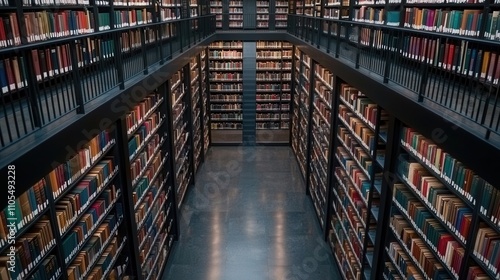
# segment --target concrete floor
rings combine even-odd
[[[180,218],[180,239],[173,248],[162,279],[181,280],[186,279],[223,280],[250,280],[340,279],[340,275],[328,245],[323,241],[320,227],[311,200],[305,193],[305,186],[290,147],[212,147],[205,162],[197,175],[196,186],[189,191],[181,209]]]

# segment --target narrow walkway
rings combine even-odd
[[[176,280],[304,280],[341,279],[329,246],[322,240],[321,230],[310,199],[305,193],[305,186],[290,147],[212,147],[205,162],[199,171],[195,187],[188,192],[180,213],[181,234],[167,264],[163,279]]]

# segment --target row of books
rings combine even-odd
[[[240,110],[242,109],[241,104],[237,103],[231,103],[227,104],[211,104],[210,107],[211,110]]]
[[[284,62],[276,61],[268,61],[264,62],[260,61],[257,61],[257,70],[262,69],[270,69],[283,70],[287,70],[291,69],[293,63],[285,61]]]
[[[258,83],[256,86],[257,91],[278,91],[282,90],[285,91],[289,91],[290,89],[290,84],[288,83],[279,84],[269,83]]]
[[[4,210],[0,214],[0,248],[7,244],[10,232],[8,226],[11,219],[15,219],[14,228],[18,231],[28,224],[47,208],[48,204],[48,200],[47,187],[45,178],[43,178],[29,189],[29,190],[22,194],[15,200],[14,205],[10,207],[6,206]]]
[[[390,265],[386,265],[386,274],[398,275],[395,277],[399,277],[400,274],[407,279],[421,279],[422,277],[417,268],[408,255],[398,242],[393,241],[389,243],[387,249],[387,253],[389,257],[394,264],[394,266]],[[440,279],[440,270],[436,271],[437,274],[435,279]],[[394,269],[398,272],[395,273],[391,273]],[[432,275],[431,279],[434,279],[434,275]],[[394,279],[400,279],[396,278]]]
[[[484,263],[490,272],[498,278],[500,274],[500,233],[491,228],[484,224],[481,224],[479,229],[477,233],[476,240],[474,247],[474,254],[478,259]]]
[[[159,112],[155,112],[146,120],[142,124],[136,131],[128,143],[129,151],[129,158],[133,158],[136,154],[138,150],[142,148],[143,146],[156,131],[157,131],[158,127],[162,121],[162,119]],[[159,135],[155,133],[156,139],[157,137],[159,142]]]
[[[134,107],[126,116],[127,133],[130,137],[135,130],[145,121],[144,117],[149,117],[152,113],[162,101],[164,99],[160,95],[155,93],[152,93],[145,97],[142,101],[136,105]]]
[[[210,85],[210,90],[215,91],[242,91],[243,89],[243,87],[241,83],[234,83],[236,84],[231,83],[227,84],[223,83],[213,83],[211,84]]]
[[[210,59],[239,59],[243,58],[243,53],[242,51],[230,50],[216,50],[210,49],[209,53]]]
[[[343,127],[339,127],[337,131],[338,137],[343,147],[338,147],[339,151],[338,152],[343,154],[348,153],[351,157],[357,161],[359,167],[361,167],[367,176],[370,177],[371,172],[373,168],[373,162],[370,155],[364,149],[353,136],[347,128]]]
[[[133,26],[141,24],[151,23],[153,19],[153,14],[144,8],[142,9],[123,11],[124,10],[114,11],[114,24],[115,28],[127,27],[128,26]],[[168,13],[171,11],[168,9],[162,9],[161,12],[162,17],[164,13]]]
[[[213,61],[209,61],[209,66],[210,70],[242,70],[242,63],[241,61],[233,62],[234,61],[221,62]]]
[[[335,259],[336,259],[340,269],[340,271],[344,279],[361,279],[362,272],[361,267],[358,263],[355,255],[349,250],[345,250],[349,247],[345,242],[341,242],[341,239],[337,235],[335,228],[332,223],[331,229],[329,233],[329,240]]]
[[[433,31],[438,32],[469,36],[480,36],[482,22],[487,20],[487,30],[491,31],[495,36],[497,27],[498,12],[489,14],[488,19],[483,17],[483,10],[477,10],[468,9],[462,10],[452,10],[432,9],[411,7],[405,9],[404,26],[409,28]]]
[[[431,140],[426,138],[414,129],[407,127],[402,127],[401,145],[407,149],[429,169],[431,170],[448,184],[448,186],[452,187],[473,204],[477,204],[476,199],[484,188],[488,183],[460,162],[447,153]]]
[[[367,150],[372,150],[375,145],[375,135],[373,130],[364,123],[361,119],[357,118],[355,114],[347,107],[340,103],[339,108],[339,120],[343,123],[345,127],[350,129],[356,139],[361,143],[358,143]]]
[[[121,213],[121,206],[117,206],[117,197],[113,197],[114,194],[110,192],[105,192],[92,204],[71,230],[67,233],[62,242],[64,260],[66,264],[70,264],[74,260],[77,255],[82,253],[82,247],[88,239],[95,239],[94,234],[101,231],[95,229],[105,228],[114,229],[118,222],[120,217],[116,215],[108,215],[115,206],[115,213]],[[103,238],[98,238],[102,242]],[[99,243],[99,247],[103,246]]]
[[[85,172],[89,170],[91,166],[95,164],[100,157],[104,154],[115,141],[110,132],[106,131],[102,131],[95,137],[88,142],[84,148],[66,162],[57,166],[57,167],[46,176],[47,187],[51,190],[55,199],[57,199],[69,185],[76,183]]]
[[[243,115],[240,113],[212,113],[211,116],[211,120],[215,121],[220,120],[224,121],[227,120],[241,120],[243,119]]]
[[[279,59],[283,58],[284,59],[291,58],[292,56],[292,51],[290,50],[285,49],[280,51],[264,50],[257,50],[256,54],[256,58],[259,59]]]
[[[257,111],[262,110],[287,110],[289,109],[289,105],[287,104],[267,103],[268,104],[261,103],[257,103],[256,105],[256,109]]]
[[[281,113],[257,113],[256,116],[256,120],[280,120],[280,118],[283,119],[288,119],[289,115],[285,113],[279,114]]]
[[[165,140],[163,139],[159,140],[159,137],[153,137],[151,141],[147,143],[147,148],[137,156],[135,160],[130,164],[131,176],[133,179],[133,186],[141,180],[146,172],[148,172],[149,167],[155,170],[160,166],[162,162],[162,158],[158,152],[160,148],[160,144]]]
[[[209,80],[218,80],[218,81],[222,80],[222,81],[226,80],[233,81],[237,81],[242,80],[242,73],[240,72],[232,73],[210,72]]]
[[[238,130],[242,129],[242,124],[241,122],[237,123],[233,122],[219,122],[215,123],[211,123],[211,129],[218,130]]]
[[[398,164],[398,169],[402,177],[407,183],[427,205],[450,229],[453,232],[465,243],[468,237],[472,220],[472,209],[468,207],[464,201],[451,192],[449,188],[440,182],[438,178],[434,177],[427,169],[419,163],[401,155]]]
[[[271,41],[257,41],[256,44],[256,48],[259,49],[283,49],[292,48],[292,46],[289,42]]]
[[[134,204],[134,208],[137,209],[142,201],[149,198],[152,193],[156,198],[156,193],[161,189],[163,185],[165,180],[163,175],[161,171],[163,166],[162,162],[153,162],[146,172],[144,174],[138,181],[134,189],[133,188],[132,196]]]
[[[210,98],[210,101],[213,102],[219,102],[223,101],[225,102],[229,101],[234,102],[240,102],[242,101],[242,97],[241,95],[227,94],[212,94]]]
[[[237,49],[241,49],[243,48],[243,44],[242,41],[217,41],[210,44],[210,48],[222,48]]]
[[[55,245],[54,235],[52,231],[50,221],[48,216],[42,216],[35,224],[31,226],[29,230],[16,240],[13,259],[9,256],[2,254],[0,258],[1,267],[3,267],[0,271],[4,276],[9,275],[4,279],[14,279],[18,280],[23,279],[28,275],[35,265],[37,265],[42,259]],[[7,268],[8,262],[13,260],[15,264],[13,270]]]
[[[276,72],[260,72],[256,74],[256,77],[257,81],[290,81],[291,79],[291,73],[289,72],[282,72],[284,73]]]
[[[258,102],[261,101],[270,101],[268,100],[278,101],[282,100],[283,101],[289,101],[292,95],[285,93],[282,94],[258,94],[256,95],[256,99]]]
[[[271,122],[267,121],[265,122],[257,122],[256,125],[256,129],[266,129],[275,130],[282,129],[286,129],[288,128],[286,124],[281,123],[277,122]]]
[[[453,262],[449,261],[455,258],[455,254],[463,254],[464,248],[445,228],[420,201],[411,192],[406,186],[395,186],[394,197],[394,201],[396,205],[409,221],[414,229],[426,243],[420,247],[424,247],[435,252],[439,258],[443,266],[447,267],[456,280],[459,274],[462,262]]]
[[[106,186],[117,170],[116,166],[114,162],[114,158],[109,158],[101,161],[74,187],[70,191],[70,192],[60,199],[55,206],[56,210],[56,215],[58,227],[62,236],[74,223],[89,206],[90,202],[97,196],[108,196],[114,198],[116,197],[116,189],[112,186],[106,189]]]

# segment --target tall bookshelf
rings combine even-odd
[[[209,85],[208,78],[209,80],[208,58],[207,54],[209,49],[205,48],[205,50],[200,53],[200,61],[201,83],[201,87],[200,87],[202,103],[202,115],[203,145],[203,152],[202,156],[203,161],[210,145],[210,132],[211,126],[209,108]]]
[[[209,76],[211,136],[211,143],[221,143],[228,142],[241,143],[242,139],[242,99],[243,85],[242,81],[243,71],[243,43],[240,41],[216,41],[209,46]]]
[[[311,85],[310,81],[312,77],[310,67],[311,59],[297,47],[294,47],[294,65],[295,69],[294,78],[294,88],[293,101],[294,113],[292,119],[292,148],[293,148],[297,158],[301,172],[304,178],[307,178],[309,150],[309,144],[310,131],[309,126],[311,117],[310,112],[310,97]]]
[[[308,186],[316,213],[323,229],[326,227],[328,197],[329,191],[328,187],[329,154],[331,139],[331,120],[333,84],[334,77],[330,72],[319,64],[314,62],[312,66],[314,69],[314,73],[312,83],[313,87],[312,96],[312,102],[311,137],[312,141],[310,151],[310,156]]]
[[[210,3],[210,13],[216,15],[216,28],[221,29],[223,26],[223,7],[222,0],[211,0]]]
[[[388,183],[392,190],[392,204],[390,220],[391,235],[386,242],[387,260],[392,260],[396,254],[407,256],[413,265],[416,274],[426,276],[439,274],[454,279],[476,279],[473,277],[482,277],[489,279],[498,279],[500,273],[496,254],[500,233],[498,204],[500,195],[498,189],[491,185],[450,154],[440,148],[438,144],[401,122],[397,122],[393,136],[397,145],[396,174],[395,180]],[[434,263],[431,267],[419,258],[420,254],[427,254]],[[406,276],[411,272],[396,265],[396,272]],[[407,235],[410,231],[415,241],[413,246],[408,246]],[[424,223],[419,222],[422,216],[427,217]],[[432,236],[428,230],[434,230],[438,233]],[[419,209],[416,213],[411,209]]]
[[[189,79],[190,69],[189,64],[175,73],[170,80],[170,92],[172,117],[173,145],[174,173],[177,203],[177,208],[180,208],[188,188],[191,184],[193,179],[193,169],[192,156],[193,150],[192,146],[191,113],[191,103],[190,88],[191,80]]]
[[[256,18],[257,28],[269,28],[270,12],[270,1],[268,0],[258,0],[260,1],[256,1]]]
[[[161,0],[160,5],[159,11],[160,13],[160,21],[167,21],[179,19],[181,18],[181,1],[179,0]]]
[[[61,278],[66,279],[67,275],[82,277],[90,275],[125,275],[124,269],[130,260],[117,254],[109,256],[109,252],[125,252],[131,250],[130,240],[131,236],[123,222],[124,218],[123,206],[125,202],[122,194],[127,190],[122,185],[120,165],[118,159],[120,154],[115,144],[117,137],[117,130],[107,130],[101,132],[84,145],[80,151],[66,162],[56,166],[54,170],[42,178],[26,192],[18,196],[13,207],[8,207],[0,214],[1,218],[0,234],[1,256],[0,275],[2,279],[38,279],[43,276],[55,279]],[[15,219],[15,244],[11,245],[7,240],[11,237],[7,223]],[[7,262],[12,259],[8,254],[14,253],[15,272],[7,271]]]
[[[201,73],[200,71],[201,61],[198,55],[191,59],[190,66],[191,107],[192,115],[192,119],[193,147],[193,167],[195,175],[201,163],[204,140],[203,130],[202,125],[203,125],[202,112],[202,102],[200,80],[201,82]]]
[[[126,117],[129,163],[132,194],[132,203],[135,217],[133,225],[134,244],[138,249],[138,254],[142,278],[147,279],[158,279],[162,272],[174,238],[173,228],[175,203],[171,177],[172,177],[169,158],[172,156],[169,147],[168,117],[166,113],[165,86],[160,91],[148,97],[134,107]]]
[[[13,208],[7,207],[0,215],[0,243],[1,247],[0,266],[1,279],[127,279],[139,276],[143,279],[160,279],[173,243],[177,235],[176,208],[174,195],[172,170],[170,162],[172,154],[170,143],[168,103],[165,99],[169,90],[164,83],[127,111],[124,116],[111,124],[109,129],[100,132],[89,141],[78,144],[81,149],[74,154],[68,154],[69,161],[59,164],[53,164],[55,168],[25,192],[19,195]],[[7,269],[10,247],[8,243],[9,233],[7,226],[11,211],[17,221],[15,238],[16,272],[11,274]]]
[[[256,101],[256,116],[257,142],[264,142],[268,141],[275,142],[283,142],[288,143],[289,139],[291,91],[292,50],[292,45],[286,42],[276,41],[258,41],[256,45],[257,50],[256,57],[257,84]]]
[[[289,10],[289,5],[288,1],[275,0],[275,28],[277,29],[286,28],[287,26],[287,22]]]
[[[371,279],[371,274],[374,269],[373,265],[374,251],[377,235],[377,226],[379,218],[379,209],[382,187],[382,176],[385,164],[386,140],[383,135],[387,134],[388,117],[386,112],[357,89],[339,80],[338,97],[337,127],[335,153],[333,194],[332,205],[334,209],[331,219],[332,228],[330,238],[331,242],[342,242],[344,251],[351,257],[347,259],[336,251],[338,261],[350,264],[344,272],[347,276],[350,272],[355,278]]]
[[[229,19],[228,24],[229,28],[239,28],[239,29],[243,28],[243,21],[244,17],[243,10],[243,0],[229,0],[229,14],[228,12]]]

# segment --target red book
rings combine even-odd
[[[10,59],[5,59],[4,62],[5,66],[5,70],[7,78],[7,81],[10,89],[14,89],[15,83],[14,73],[12,64]]]
[[[446,248],[448,244],[448,242],[450,242],[454,240],[453,236],[449,234],[444,234],[439,237],[438,245],[437,248],[440,255],[443,256],[444,256],[446,252]]]
[[[455,51],[455,45],[453,44],[449,44],[449,50],[447,50],[447,57],[445,54],[446,64],[446,68],[447,70],[451,70],[453,64],[453,60]]]
[[[31,51],[33,63],[34,69],[36,76],[37,81],[41,79],[41,70],[39,58],[38,54],[38,50],[33,50]]]

